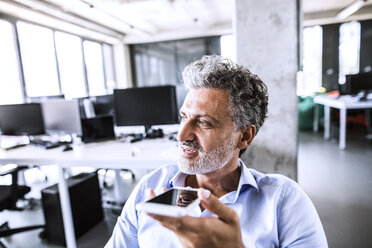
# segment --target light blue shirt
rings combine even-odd
[[[275,247],[299,247],[303,248],[318,247],[328,247],[324,231],[317,213],[311,201],[295,182],[285,176],[265,174],[260,173],[252,169],[248,169],[240,159],[241,176],[237,190],[228,193],[220,198],[221,202],[234,209],[239,214],[243,242],[246,247],[260,247],[264,248]],[[186,175],[180,172],[177,165],[171,165],[156,170],[142,178],[128,199],[114,229],[112,236],[105,247],[126,247],[130,248],[141,247],[159,247],[166,248],[181,247],[179,240],[173,232],[160,225],[158,222],[141,211],[136,210],[136,204],[146,200],[146,190],[150,188],[154,189],[156,193],[160,193],[164,187],[169,188],[176,186],[184,187]],[[210,211],[199,211],[199,217],[215,216]]]

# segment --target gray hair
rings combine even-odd
[[[251,124],[255,125],[257,133],[267,116],[268,97],[267,88],[266,86],[257,75],[251,73],[248,69],[236,64],[229,60],[216,55],[208,55],[188,65],[184,70],[182,74],[184,83],[187,88],[205,88],[224,89],[229,92],[230,107],[229,112],[234,123],[237,129],[243,128]]]

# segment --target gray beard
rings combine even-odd
[[[234,141],[235,137],[231,136],[230,138],[226,140],[217,147],[211,151],[206,154],[201,147],[196,144],[191,144],[190,146],[198,149],[200,156],[196,162],[192,163],[186,158],[180,155],[179,158],[178,166],[181,172],[191,175],[200,174],[207,174],[215,171],[226,165],[232,158],[234,154],[234,149],[237,147]],[[180,145],[179,143],[179,149],[182,149]]]

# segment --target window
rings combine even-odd
[[[54,44],[53,31],[49,29],[42,27],[22,22],[17,22],[17,24],[23,69],[25,81],[26,93],[28,97],[55,95],[60,94],[58,76],[55,53]]]
[[[87,76],[89,88],[89,95],[101,95],[106,94],[105,80],[104,77],[103,65],[102,48],[100,44],[96,42],[88,41],[84,41],[84,49],[85,63],[87,72]]]
[[[60,32],[55,32],[56,50],[57,54],[60,77],[62,92],[67,99],[82,97],[87,96],[87,92],[85,80],[83,63],[82,46],[82,41],[79,37],[72,35]]]
[[[0,104],[22,103],[27,97],[36,97],[51,96],[63,94],[67,99],[84,97],[90,95],[101,95],[113,92],[116,87],[113,54],[113,49],[111,45],[97,42],[84,40],[84,38],[21,21],[14,23],[0,18]]]
[[[170,41],[153,43],[146,44],[132,45],[131,48],[132,63],[134,71],[134,79],[135,85],[140,87],[147,86],[166,85],[173,84],[177,84],[177,73],[179,73],[177,70],[178,64],[176,59],[177,55],[176,54],[177,52],[175,43]]]
[[[177,85],[182,83],[182,71],[186,65],[200,58],[204,55],[211,54],[221,54],[220,36],[215,36],[211,37],[208,37],[160,42],[130,45],[130,48],[132,71],[134,85],[138,87],[164,85]]]
[[[349,23],[345,23],[340,26],[340,30],[339,53],[339,83],[341,84],[345,83],[345,75],[350,74],[354,74],[359,72],[359,62],[360,42],[361,30],[359,22],[351,22]]]
[[[17,59],[17,55],[15,43],[14,30],[14,26],[10,23],[4,20],[0,20],[0,55],[1,53],[0,60],[0,104],[5,104],[22,103],[23,99],[20,76],[19,68]]]
[[[297,95],[312,95],[322,87],[322,32],[322,28],[319,26],[315,26],[313,27],[307,27],[303,29],[303,73],[302,78],[298,80],[297,91]]]
[[[114,68],[113,51],[112,46],[105,44],[102,45],[103,50],[104,64],[106,82],[105,82],[107,90],[107,93],[111,94],[113,93],[113,89],[116,88],[115,75]]]
[[[222,57],[224,57],[236,62],[236,43],[235,36],[233,35],[223,35],[225,36],[221,36],[220,40],[221,46],[221,53]]]

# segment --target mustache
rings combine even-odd
[[[203,151],[202,147],[198,144],[195,142],[190,142],[186,141],[184,142],[179,142],[179,146],[185,146],[195,149],[199,151]]]

